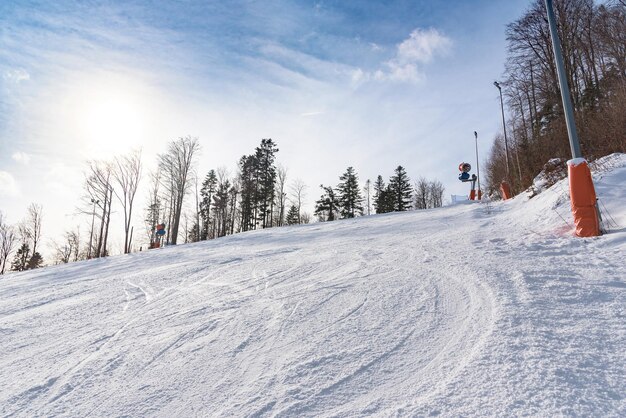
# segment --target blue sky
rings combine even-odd
[[[457,164],[464,160],[474,161],[473,131],[478,130],[481,152],[485,156],[500,126],[498,94],[491,83],[502,74],[505,56],[505,25],[522,15],[530,2],[526,1],[80,1],[1,1],[0,5],[0,208],[13,222],[20,219],[30,201],[43,203],[50,237],[85,220],[72,216],[79,202],[86,159],[107,158],[136,146],[143,149],[147,172],[169,139],[190,134],[199,137],[203,148],[198,172],[225,165],[234,174],[238,157],[253,150],[262,138],[272,137],[279,145],[278,162],[288,169],[288,179],[302,179],[308,186],[309,211],[319,194],[319,184],[335,184],[347,166],[354,166],[362,181],[380,174],[387,179],[398,164],[405,166],[413,180],[421,176],[442,180],[449,194],[466,194],[467,185],[457,184]]]

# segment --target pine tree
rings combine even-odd
[[[331,187],[325,187],[324,185],[320,185],[324,193],[316,203],[315,214],[319,217],[320,221],[333,221],[337,218],[337,214],[339,207],[339,202],[336,195],[335,190]]]
[[[362,199],[357,175],[353,167],[348,167],[345,173],[340,178],[340,182],[337,189],[339,195],[338,198],[340,206],[340,213],[343,218],[354,218],[357,214],[361,215],[363,214]]]
[[[391,187],[391,184],[385,185],[382,176],[379,175],[376,180],[374,187],[374,204],[377,214],[387,213],[395,211],[395,204],[394,193]]]
[[[257,220],[261,222],[261,227],[264,228],[273,226],[273,221],[272,217],[275,193],[276,174],[275,159],[275,153],[279,151],[272,139],[262,139],[260,146],[256,148],[255,158],[256,157],[258,172],[257,193],[258,211]]]
[[[291,206],[287,214],[286,221],[287,225],[292,225],[299,224],[299,216],[298,209],[296,205],[291,205]]]
[[[391,188],[391,184],[387,184],[381,193],[380,200],[380,207],[381,211],[377,213],[387,213],[395,211],[395,202],[394,193]]]
[[[412,195],[412,189],[409,178],[405,170],[402,166],[398,166],[394,171],[395,175],[390,178],[389,188],[393,196],[393,211],[406,211],[411,207]]]
[[[253,154],[248,156],[242,156],[239,162],[239,166],[240,200],[240,211],[241,215],[240,224],[241,231],[247,231],[255,228],[255,218],[257,194],[256,192],[257,184],[257,176],[258,166],[256,157]]]
[[[216,237],[224,237],[229,231],[229,223],[228,221],[229,213],[228,209],[229,203],[231,185],[229,179],[225,179],[219,183],[213,199],[214,203],[213,204],[214,219],[216,230]]]
[[[28,261],[26,267],[26,269],[34,269],[39,268],[42,266],[43,262],[43,258],[39,252],[34,252],[33,254]]]
[[[376,180],[374,184],[374,207],[377,213],[386,213],[384,201],[385,184],[381,175],[378,175]]]
[[[30,259],[30,248],[27,243],[23,243],[21,247],[17,251],[14,259],[11,266],[11,270],[16,271],[23,271],[28,269],[28,262]]]
[[[211,169],[208,173],[203,182],[200,192],[202,199],[200,203],[200,213],[202,220],[202,231],[200,231],[200,240],[208,240],[211,222],[211,211],[212,199],[215,194],[217,186],[217,178],[215,170]]]

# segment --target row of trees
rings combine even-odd
[[[89,161],[85,181],[81,207],[78,208],[79,213],[91,216],[91,226],[89,242],[83,258],[96,258],[103,257],[109,254],[108,247],[111,217],[114,200],[118,202],[122,208],[124,220],[124,253],[129,253],[131,250],[133,230],[131,226],[135,199],[142,173],[141,151],[133,151],[127,155],[119,156],[110,161]],[[74,258],[82,258],[76,249],[77,243],[75,242],[81,235],[77,232],[69,232],[65,234],[66,242],[57,246],[58,257],[61,262],[67,262],[67,253],[73,248]],[[98,224],[94,224],[97,219]]]
[[[212,169],[201,179],[195,168],[200,148],[198,139],[190,136],[169,141],[166,152],[157,156],[157,169],[149,175],[150,186],[144,220],[147,237],[152,245],[159,241],[155,233],[158,224],[165,223],[167,233],[162,239],[166,245],[176,245],[182,237],[185,243],[212,239],[240,232],[310,222],[311,216],[301,209],[306,195],[306,185],[299,179],[287,183],[287,169],[276,165],[277,144],[271,139],[263,139],[253,153],[240,157],[235,175],[231,176],[225,168]],[[89,218],[89,234],[82,234],[79,227],[66,232],[60,241],[53,242],[55,264],[66,263],[85,259],[103,257],[109,254],[112,213],[117,212],[123,215],[124,254],[133,250],[133,216],[136,211],[134,205],[142,175],[142,159],[140,150],[106,161],[88,161],[79,214]],[[371,183],[368,179],[362,189],[354,167],[348,167],[336,187],[321,186],[325,194],[317,201],[315,214],[323,221],[360,216],[371,213],[372,204],[377,213],[441,206],[443,191],[442,183],[419,180],[414,189],[404,168],[398,165],[387,186],[379,175],[371,197]],[[8,268],[10,255],[15,252],[11,270],[20,271],[40,266],[43,260],[38,250],[41,237],[42,207],[34,204],[29,207],[27,218],[15,227],[7,225],[0,213],[0,274]]]
[[[570,88],[583,155],[592,159],[614,152],[626,152],[626,2],[622,0],[611,0],[597,4],[592,0],[555,0],[554,4],[559,36],[562,44],[567,78]],[[508,55],[505,71],[505,80],[502,84],[508,111],[507,131],[509,154],[508,179],[515,193],[527,188],[546,162],[553,157],[570,158],[570,152],[545,8],[544,0],[534,0],[529,9],[522,17],[507,26]],[[494,192],[501,181],[507,177],[507,170],[504,138],[501,134],[496,140],[487,164],[486,175],[489,191]]]
[[[240,232],[309,222],[311,216],[301,211],[306,187],[302,181],[296,180],[291,185],[287,185],[287,170],[276,165],[277,144],[271,139],[262,139],[252,154],[242,156],[238,162],[236,175],[231,176],[226,168],[210,169],[201,181],[195,170],[195,157],[199,150],[197,138],[186,137],[171,142],[167,154],[159,157],[159,170],[151,176],[150,200],[146,212],[145,222],[151,242],[156,242],[157,238],[154,234],[157,224],[163,222],[170,226],[164,238],[165,244],[176,244],[181,235],[185,242],[193,242],[221,237]],[[184,198],[195,191],[195,203],[183,202]]]
[[[411,187],[410,179],[403,166],[398,166],[386,185],[381,175],[377,177],[374,187],[373,205],[377,213],[383,213],[408,210],[412,208],[417,209],[422,209],[442,207],[444,188],[440,181],[429,181],[422,178],[415,184],[415,188]],[[339,177],[340,181],[336,188],[320,185],[323,193],[316,203],[315,214],[320,221],[330,221],[364,215],[363,202],[367,205],[367,214],[370,214],[371,201],[370,197],[371,181],[367,180],[363,189],[365,198],[361,193],[357,175],[353,167],[348,167],[345,173]]]
[[[114,201],[118,202],[122,209],[124,224],[124,253],[131,252],[133,235],[132,220],[135,199],[141,177],[142,165],[140,151],[134,151],[126,155],[119,156],[109,161],[88,161],[81,203],[77,210],[79,214],[89,216],[91,225],[88,242],[83,243],[79,227],[66,232],[60,241],[56,240],[52,241],[53,252],[52,261],[57,264],[85,259],[102,257],[109,254],[109,234]],[[42,207],[32,203],[28,208],[26,218],[15,226],[8,225],[0,213],[0,274],[4,274],[9,268],[9,258],[13,255],[10,270],[21,271],[40,267],[44,261],[38,247],[41,241]]]
[[[15,249],[18,248],[10,265],[10,270],[17,271],[21,271],[38,268],[43,264],[43,258],[39,251],[38,247],[41,241],[41,232],[43,213],[43,206],[32,203],[28,208],[26,218],[14,226],[7,223],[2,213],[0,211],[0,275],[4,274],[8,269],[10,257]]]

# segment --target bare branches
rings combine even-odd
[[[303,202],[306,197],[306,193],[307,185],[300,179],[295,179],[292,183],[290,187],[291,195],[291,199],[292,203],[296,206],[298,214],[298,223],[302,223],[302,210],[301,210]]]
[[[178,233],[184,197],[193,185],[190,179],[195,156],[200,148],[198,138],[187,136],[176,140],[172,140],[169,144],[167,152],[158,156],[160,169],[163,173],[163,185],[169,195],[171,211],[170,240],[171,244],[177,244]]]
[[[90,212],[93,217],[98,216],[100,221],[99,232],[92,252],[90,248],[89,254],[96,258],[108,255],[107,244],[113,194],[113,187],[111,181],[113,167],[110,163],[101,161],[88,161],[89,169],[86,175],[84,186],[86,193],[86,199],[91,209],[91,205],[98,210],[99,214],[96,215],[96,211]]]
[[[0,211],[0,275],[4,274],[8,258],[14,250],[15,245],[17,241],[17,237],[15,231],[11,226],[7,224],[2,213]]]
[[[33,244],[32,249],[33,255],[37,250],[37,245],[41,238],[42,214],[42,206],[31,202],[27,210],[27,218],[26,222],[29,233],[31,239]]]
[[[622,152],[626,146],[626,114],[624,106],[626,99],[626,8],[623,0],[614,0],[597,4],[592,0],[560,0],[555,2],[558,31],[563,51],[567,81],[569,85],[583,154],[590,159],[615,152]],[[544,0],[534,0],[525,14],[507,26],[508,55],[502,92],[506,97],[510,119],[508,135],[515,139],[510,155],[518,164],[518,177],[510,179],[513,190],[517,193],[530,185],[534,176],[540,172],[544,164],[551,158],[568,158],[570,154],[551,41],[547,24]],[[486,176],[489,190],[495,190],[500,179],[490,177],[500,171],[501,163],[490,160]],[[506,158],[496,142],[490,158]]]
[[[132,218],[133,204],[141,176],[142,167],[141,160],[141,151],[134,151],[129,154],[124,156],[115,158],[114,167],[112,174],[116,182],[119,187],[115,189],[115,194],[122,206],[124,211],[124,228],[125,234],[124,249],[124,253],[129,253],[131,244],[130,239],[130,226]]]

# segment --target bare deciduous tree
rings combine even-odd
[[[442,183],[438,180],[430,181],[429,187],[430,203],[432,208],[438,208],[443,206],[443,196],[445,189]]]
[[[28,208],[28,213],[26,223],[26,225],[29,230],[30,239],[32,240],[32,249],[33,255],[37,250],[37,246],[41,238],[42,216],[42,206],[34,203],[31,203]]]
[[[290,189],[292,196],[291,200],[293,204],[297,207],[298,213],[298,222],[302,224],[302,205],[304,200],[306,196],[306,191],[307,185],[300,179],[296,179],[291,185]]]
[[[430,199],[430,189],[428,181],[422,176],[415,184],[415,209],[426,209],[429,207],[428,203]]]
[[[119,187],[115,189],[115,195],[123,207],[124,215],[124,230],[125,234],[124,245],[124,254],[129,253],[131,248],[131,240],[130,233],[134,199],[136,194],[141,176],[142,167],[141,160],[141,151],[134,151],[129,154],[115,159],[114,168],[112,174]]]
[[[84,197],[85,205],[89,209],[82,212],[93,216],[92,209],[93,203],[99,209],[100,213],[96,215],[100,222],[99,231],[94,248],[90,252],[91,256],[97,258],[106,256],[108,254],[107,247],[113,192],[113,187],[111,182],[112,172],[112,166],[108,162],[98,161],[90,161],[88,170],[84,186],[86,193]]]
[[[11,226],[7,224],[2,213],[0,211],[0,275],[4,274],[6,268],[6,264],[9,257],[13,251],[17,241],[17,237],[15,231]]]
[[[159,165],[164,174],[162,181],[165,188],[169,195],[170,217],[170,233],[169,238],[170,243],[175,245],[177,241],[184,198],[193,184],[190,180],[192,176],[192,168],[194,161],[194,157],[200,149],[198,138],[188,136],[170,141],[167,152],[159,155]]]
[[[367,207],[366,208],[366,212],[368,216],[371,214],[371,180],[367,179],[363,188],[364,193],[365,195],[365,199]]]
[[[626,48],[626,6],[623,0],[596,1],[592,0],[554,0],[554,7],[565,66],[565,71],[574,110],[581,149],[586,158],[592,159],[615,152],[624,152],[626,148]],[[571,156],[558,83],[555,63],[546,15],[545,1],[533,0],[525,14],[507,26],[507,60],[502,88],[508,107],[507,135],[514,140],[508,144],[508,156],[500,150],[499,138],[495,143],[488,164],[492,168],[486,172],[486,187],[493,193],[500,184],[502,163],[492,158],[507,158],[517,164],[516,171],[509,167],[512,174],[508,180],[515,194],[528,187],[547,161],[553,158],[567,158]]]
[[[150,186],[148,200],[148,205],[146,208],[145,217],[144,221],[146,226],[146,230],[151,246],[156,240],[155,234],[157,225],[160,223],[162,214],[162,202],[159,194],[160,184],[160,171],[158,170],[150,174]]]
[[[285,221],[286,212],[285,214],[286,200],[287,194],[285,190],[287,186],[286,182],[287,176],[287,169],[280,165],[277,165],[277,174],[276,191],[275,193],[277,202],[276,206],[276,210],[275,221],[277,226],[284,226]]]

